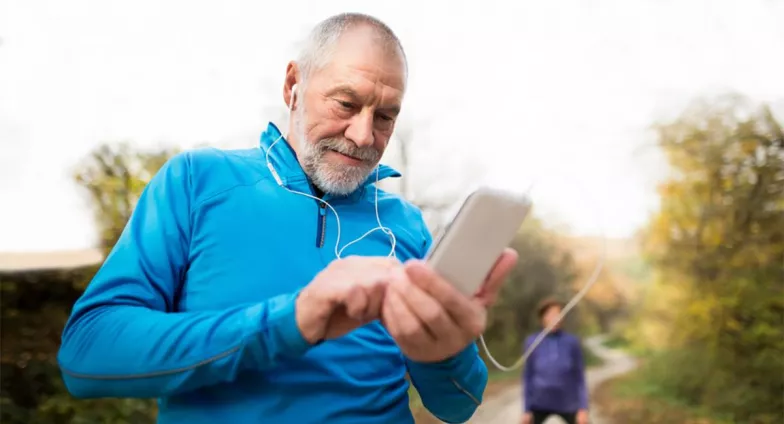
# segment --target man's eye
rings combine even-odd
[[[385,115],[378,115],[379,118],[385,121],[391,121],[394,119],[390,117]]]
[[[350,110],[354,108],[354,106],[352,103],[344,101],[340,101],[338,100],[339,105],[345,109]]]

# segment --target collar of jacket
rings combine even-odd
[[[294,151],[286,139],[282,138],[268,151],[269,147],[280,137],[281,133],[276,125],[270,121],[266,130],[260,136],[260,148],[263,154],[268,153],[270,161],[286,187],[296,190],[295,186],[301,187],[303,183],[307,183],[308,187],[312,193],[312,184],[302,168]],[[359,200],[364,194],[367,187],[373,185],[376,180],[376,172],[379,172],[378,179],[380,181],[386,178],[397,178],[403,175],[388,165],[378,164],[378,170],[373,171],[359,188],[349,195],[342,197],[348,200]],[[326,195],[324,196],[334,199],[342,196]]]

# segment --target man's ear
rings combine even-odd
[[[300,80],[300,74],[298,65],[295,61],[290,61],[287,66],[283,89],[283,100],[288,110],[292,104],[293,98],[293,89],[295,85],[297,85]]]

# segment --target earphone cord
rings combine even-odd
[[[284,137],[281,133],[270,145],[264,152],[266,165],[279,186],[292,193],[304,196],[315,200],[323,204],[327,207],[335,214],[337,227],[336,232],[335,257],[341,259],[341,253],[349,246],[360,241],[375,231],[380,230],[390,238],[391,242],[391,248],[388,257],[395,257],[396,238],[391,229],[382,225],[380,218],[378,204],[379,167],[377,166],[375,170],[376,174],[375,183],[375,199],[374,204],[376,220],[378,226],[366,232],[358,238],[348,243],[339,249],[341,233],[341,225],[338,213],[333,206],[325,200],[306,193],[290,189],[284,184],[277,172],[272,165],[270,161],[269,154],[270,150]],[[296,84],[292,88],[289,110],[289,117],[293,112],[294,99],[296,91]]]
[[[266,165],[278,184],[289,192],[314,199],[329,208],[335,214],[337,225],[336,233],[335,255],[339,260],[343,251],[349,246],[360,241],[376,230],[380,230],[391,238],[391,249],[388,257],[395,257],[396,238],[391,229],[382,225],[380,218],[378,206],[378,198],[379,168],[376,166],[375,197],[374,203],[377,226],[339,249],[341,230],[339,215],[332,205],[326,201],[310,194],[290,189],[285,186],[270,161],[269,152],[283,137],[282,133],[265,151],[265,157]],[[489,360],[501,371],[512,371],[522,366],[534,350],[565,316],[585,295],[597,281],[604,264],[606,252],[606,239],[603,234],[602,241],[602,254],[592,274],[585,285],[567,304],[554,322],[541,332],[517,362],[510,367],[506,367],[497,362],[490,352],[485,341],[484,336],[480,334],[480,342]],[[296,84],[292,89],[289,107],[289,117],[293,112],[294,100],[296,89]],[[526,192],[527,194],[534,188],[533,182]]]
[[[602,242],[601,253],[596,265],[592,273],[582,288],[565,306],[555,321],[546,328],[538,335],[520,358],[512,365],[508,367],[502,365],[493,357],[488,348],[483,335],[480,335],[480,342],[490,362],[498,369],[505,372],[512,371],[522,366],[527,360],[533,352],[544,339],[563,319],[576,304],[579,303],[596,282],[603,268],[606,257],[606,238],[603,230],[599,230],[602,234]],[[527,191],[528,193],[532,189],[534,184],[532,184]]]

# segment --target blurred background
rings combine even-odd
[[[575,0],[379,2],[134,0],[0,0],[0,273],[2,312],[0,420],[4,423],[153,423],[154,400],[75,400],[65,392],[55,358],[66,315],[119,235],[146,183],[172,153],[197,147],[246,148],[255,146],[267,122],[288,123],[282,92],[285,69],[315,22],[342,11],[366,12],[386,21],[399,36],[409,57],[410,79],[402,116],[384,160],[402,171],[405,177],[384,187],[401,193],[422,208],[434,233],[471,188],[483,183],[521,191],[532,185],[536,214],[525,223],[514,243],[522,258],[492,313],[485,337],[498,360],[509,365],[519,357],[523,338],[538,328],[533,308],[546,295],[567,299],[578,291],[604,252],[607,260],[598,282],[567,319],[567,328],[596,343],[586,345],[594,423],[784,423],[784,0]],[[519,372],[492,372],[485,402],[473,422],[504,422],[519,410]],[[410,402],[419,423],[437,422],[424,411],[413,389]]]

